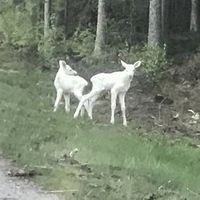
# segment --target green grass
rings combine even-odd
[[[105,116],[98,116],[104,124],[89,121],[87,117],[76,120],[73,119],[73,112],[69,114],[64,113],[63,105],[56,114],[52,112],[52,100],[54,95],[53,80],[54,74],[50,72],[43,73],[37,69],[29,71],[19,67],[19,74],[0,72],[0,147],[4,155],[15,160],[19,166],[27,165],[29,169],[38,166],[46,166],[46,169],[40,168],[35,168],[44,175],[35,177],[35,181],[49,190],[63,190],[67,199],[132,199],[136,200],[151,199],[167,200],[188,199],[200,199],[200,150],[187,145],[193,139],[179,138],[178,142],[173,142],[178,136],[165,136],[151,133],[147,133],[143,130],[136,130],[131,123],[128,128],[122,127],[121,123],[112,126],[108,124],[109,113]],[[74,148],[80,149],[75,158],[80,163],[76,164],[72,164],[68,161],[59,160]],[[9,67],[20,65],[16,59]],[[87,163],[86,169],[82,164]]]

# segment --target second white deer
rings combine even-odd
[[[114,124],[115,118],[114,120],[114,115],[116,106],[116,102],[117,96],[119,97],[119,101],[121,108],[123,120],[123,126],[127,126],[126,114],[125,97],[126,93],[130,87],[131,81],[132,81],[135,70],[137,68],[141,65],[141,61],[138,61],[133,64],[128,64],[121,60],[121,65],[125,68],[123,71],[119,71],[111,73],[102,73],[95,75],[90,79],[92,83],[92,88],[91,92],[86,95],[82,96],[82,98],[74,114],[74,118],[78,117],[80,111],[82,107],[87,100],[89,100],[89,106],[88,113],[90,118],[92,119],[92,110],[95,102],[99,96],[102,91],[106,90],[110,90],[111,92],[111,118],[110,123]]]
[[[88,82],[83,78],[77,75],[77,72],[74,70],[68,65],[66,63],[64,60],[60,60],[59,63],[59,69],[57,73],[54,81],[54,85],[57,93],[56,98],[54,105],[54,112],[56,112],[62,97],[63,96],[64,96],[65,104],[65,111],[68,112],[70,111],[70,94],[74,94],[75,97],[80,101],[82,97],[82,94],[84,89],[88,84]],[[81,110],[81,112],[83,116],[84,111],[84,106]],[[86,110],[88,109],[87,107],[87,103],[88,102],[84,103]]]

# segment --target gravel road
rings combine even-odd
[[[62,200],[53,194],[46,193],[40,189],[41,188],[35,186],[30,180],[26,179],[19,178],[15,177],[9,177],[7,174],[7,172],[10,167],[10,162],[6,160],[5,160],[0,157],[0,200]]]

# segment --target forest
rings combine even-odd
[[[1,21],[0,22],[1,43],[5,45],[9,45],[27,55],[36,55],[46,61],[48,67],[60,57],[68,58],[75,62],[83,61],[87,63],[104,62],[117,62],[119,58],[131,61],[138,58],[143,58],[145,63],[144,68],[146,72],[154,72],[165,63],[165,53],[173,55],[185,49],[184,43],[189,43],[187,49],[190,50],[197,48],[199,21],[199,6],[197,0],[175,0],[156,0],[152,1],[144,0],[115,0],[100,1],[84,0],[71,1],[69,0],[59,0],[55,2],[50,0],[46,1],[36,0],[3,0],[0,4]],[[176,45],[173,43],[180,43]]]
[[[17,173],[10,172],[4,175],[20,176],[32,181],[49,194],[55,193],[59,199],[84,200],[195,200],[200,199],[200,177],[199,173],[200,163],[200,74],[200,0],[50,0],[0,0],[0,161],[0,172],[4,170],[1,163],[6,159],[10,160]],[[116,105],[115,116],[115,124],[110,124],[110,119],[112,108],[112,92],[102,93],[94,107],[93,120],[89,119],[86,112],[84,116],[74,119],[74,114],[81,97],[73,94],[66,100],[65,96],[55,109],[56,92],[54,81],[62,60],[78,74],[88,82],[83,94],[88,94],[92,89],[91,76],[100,73],[109,73],[123,70],[123,63],[135,64],[138,60],[141,66],[136,70],[125,99],[127,122],[123,122],[127,127],[122,125],[123,110],[121,104],[120,95]],[[6,197],[6,191],[1,185],[2,174],[0,173],[0,198],[9,198],[9,189]],[[72,105],[70,109],[62,104],[67,102]],[[14,198],[22,198],[13,193]]]

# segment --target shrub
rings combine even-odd
[[[152,78],[154,78],[163,68],[167,63],[166,54],[166,50],[164,45],[164,48],[159,48],[161,47],[155,46],[150,47],[146,45],[143,47],[137,47],[137,46],[133,49],[131,49],[130,53],[126,52],[120,51],[120,56],[125,59],[131,63],[132,63],[138,60],[142,60],[143,63],[142,68],[142,69],[147,77]]]
[[[49,35],[47,39],[41,39],[38,45],[38,51],[40,56],[43,60],[47,62],[51,62],[52,57],[54,56],[54,52],[57,45],[56,44],[55,40],[53,38],[53,34],[50,30]]]
[[[78,29],[74,34],[66,43],[66,47],[68,50],[71,49],[76,52],[79,52],[80,56],[84,57],[90,55],[94,47],[95,36],[90,29],[86,29],[80,32],[79,31]]]
[[[74,35],[70,38],[68,40],[62,39],[57,40],[59,39],[57,38],[64,38],[64,35],[61,35],[62,31],[51,29],[49,33],[48,39],[45,41],[44,39],[39,42],[38,49],[40,56],[47,62],[51,62],[52,59],[56,58],[61,57],[64,59],[68,59],[75,62],[79,61],[83,58],[91,54],[92,51],[94,46],[94,41],[95,35],[88,29],[85,30],[80,32],[80,34],[77,30]]]
[[[17,10],[9,9],[7,11],[1,14],[0,25],[0,31],[5,37],[5,41],[3,42],[14,46],[18,48],[19,47],[31,46],[33,45],[34,46],[37,41],[35,40],[36,36],[36,30],[32,25],[31,17],[29,15],[26,11],[23,11],[16,9]]]

